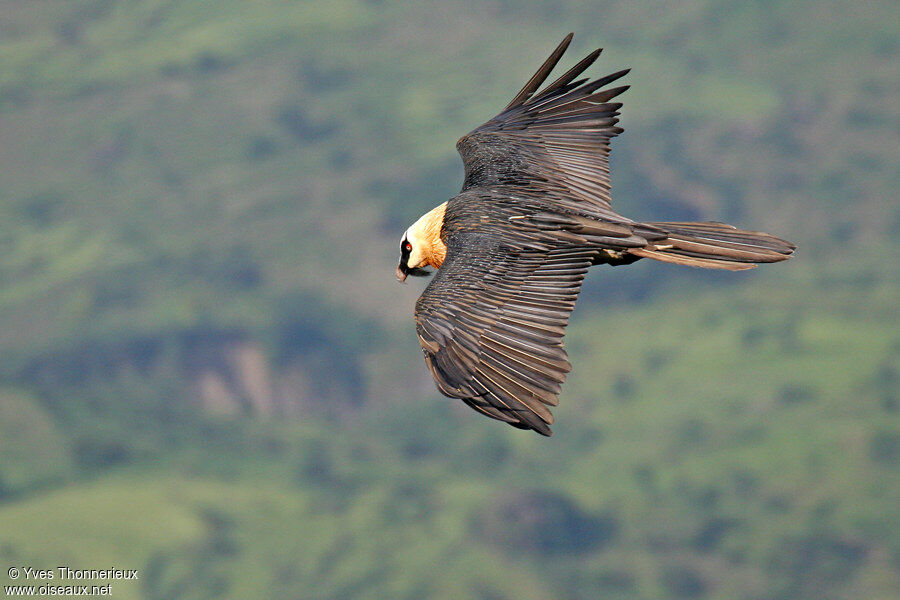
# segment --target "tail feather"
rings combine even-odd
[[[790,257],[797,246],[766,233],[740,230],[730,225],[714,222],[654,222],[645,225],[667,232],[667,237],[643,248],[628,250],[632,254],[661,261],[698,267],[731,270],[743,270],[753,268],[759,263],[779,262]]]

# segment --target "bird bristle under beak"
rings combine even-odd
[[[398,282],[405,283],[406,277],[407,279],[407,274],[404,270],[402,266],[403,265],[398,265],[397,269],[396,270],[396,277],[398,281]]]

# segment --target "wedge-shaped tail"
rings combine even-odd
[[[668,232],[668,237],[644,248],[628,250],[630,254],[666,262],[698,267],[738,271],[753,268],[759,263],[779,262],[790,257],[797,246],[766,233],[742,230],[723,223],[713,222],[653,222],[646,225]]]

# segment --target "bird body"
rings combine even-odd
[[[402,237],[397,279],[428,274],[427,266],[438,270],[416,305],[416,328],[426,361],[439,390],[488,416],[548,436],[554,419],[548,407],[555,406],[570,365],[561,339],[588,268],[597,264],[626,265],[643,258],[707,268],[742,270],[788,258],[796,246],[768,234],[741,230],[722,223],[640,223],[616,213],[611,206],[608,160],[609,140],[623,130],[616,126],[620,102],[609,102],[628,88],[601,89],[628,73],[624,70],[594,81],[577,77],[599,56],[599,49],[538,92],[572,39],[571,33],[501,113],[457,142],[466,170],[462,192],[419,218]]]

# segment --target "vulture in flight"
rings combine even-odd
[[[397,277],[402,282],[409,275],[426,275],[428,266],[438,270],[416,304],[415,323],[425,360],[440,392],[459,399],[486,416],[548,436],[563,381],[571,367],[562,343],[566,325],[589,267],[596,264],[625,265],[643,258],[689,266],[738,271],[789,258],[796,246],[766,233],[741,230],[719,222],[637,222],[617,213],[610,203],[609,140],[623,131],[617,124],[621,103],[612,101],[628,87],[607,87],[628,73],[628,69],[594,80],[581,76],[601,52],[594,51],[557,79],[542,87],[574,36],[568,35],[508,105],[496,116],[459,140],[456,146],[466,169],[461,193],[422,216],[402,236]]]

